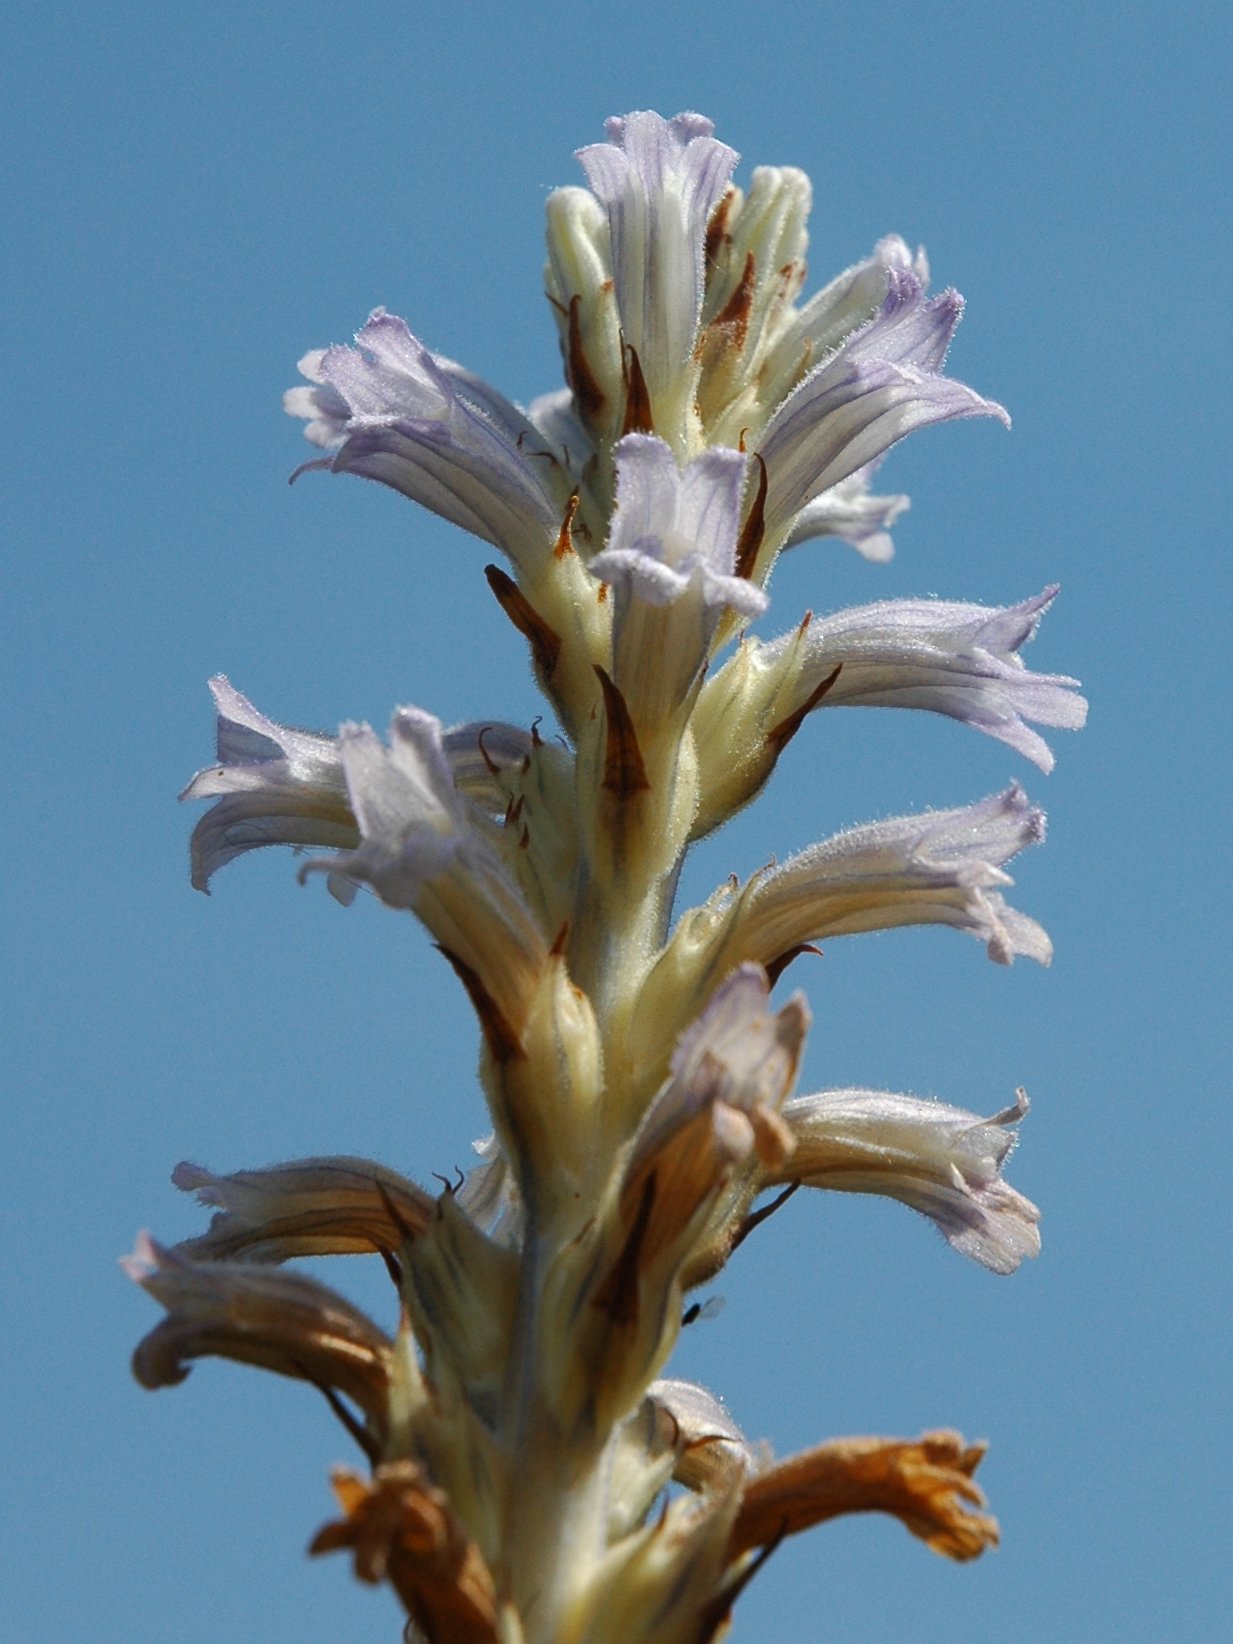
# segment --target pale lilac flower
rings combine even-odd
[[[815,367],[773,413],[757,448],[768,470],[764,536],[771,553],[788,538],[799,512],[821,494],[871,463],[912,430],[947,420],[989,415],[1010,423],[1004,408],[941,374],[948,346],[962,313],[962,299],[953,290],[926,300],[923,282],[914,269],[889,269],[887,294],[877,317],[842,344],[831,358]]]
[[[873,1193],[895,1198],[930,1218],[954,1248],[998,1274],[1011,1274],[1025,1257],[1035,1257],[1040,1248],[1038,1208],[1002,1181],[1000,1171],[1018,1138],[1008,1129],[1028,1112],[1027,1096],[1020,1090],[1012,1107],[987,1118],[944,1104],[910,1096],[865,1090],[835,1090],[794,1098],[782,1110],[797,1145],[781,1167],[767,1173],[767,1185],[795,1182],[845,1192]]]
[[[967,807],[898,817],[849,829],[749,878],[743,885],[734,876],[700,907],[685,912],[645,977],[639,993],[636,1021],[638,1045],[650,1063],[703,1007],[717,977],[748,961],[777,978],[786,965],[817,942],[835,937],[916,925],[946,925],[983,940],[990,960],[1008,966],[1018,954],[1049,964],[1053,948],[1042,926],[1006,903],[999,889],[1013,883],[1003,866],[1022,850],[1044,838],[1045,817],[1014,783],[1006,791]]]
[[[1053,949],[1040,925],[1006,904],[996,888],[1012,883],[1003,866],[1025,847],[1044,839],[1044,813],[1031,806],[1016,783],[1002,793],[967,807],[906,816],[850,829],[795,856],[753,883],[730,941],[742,954],[768,966],[805,944],[833,936],[919,924],[946,924],[984,940],[990,959],[1007,965],[1018,953],[1048,964]]]
[[[552,449],[530,419],[482,380],[424,347],[401,319],[377,309],[356,337],[356,348],[336,346],[306,354],[299,367],[314,387],[289,389],[283,400],[289,414],[307,418],[306,438],[336,454],[304,468],[324,467],[380,481],[503,550],[519,569],[539,570],[557,539],[573,483],[558,452]]]
[[[337,737],[282,726],[264,715],[221,674],[209,682],[217,709],[217,764],[197,773],[179,797],[186,800],[219,798],[197,824],[191,840],[192,885],[205,892],[214,873],[248,850],[276,844],[346,850],[359,844],[360,833],[351,808]],[[533,751],[532,737],[514,726],[499,723],[462,725],[444,733],[442,741],[458,790],[482,807],[499,813],[509,798],[493,774],[520,767]],[[354,881],[331,874],[329,888],[336,899],[348,904],[354,897]]]
[[[402,708],[393,717],[388,749],[368,726],[348,722],[340,728],[339,753],[362,843],[348,858],[347,872],[371,885],[390,907],[414,908],[424,882],[446,872],[470,839],[471,824],[445,755],[440,722],[420,709]]]
[[[613,672],[637,723],[663,720],[683,700],[707,660],[712,641],[725,610],[747,618],[766,609],[766,596],[746,579],[734,574],[746,458],[738,451],[714,447],[680,469],[669,445],[652,436],[629,435],[617,444],[617,498],[609,545],[589,562],[592,574],[615,588]]]
[[[669,423],[677,412],[683,380],[688,380],[702,300],[706,225],[736,163],[737,153],[713,138],[713,122],[687,112],[667,121],[652,111],[640,111],[606,122],[607,141],[577,152],[591,188],[607,214],[616,305],[625,344],[635,352],[649,396],[652,418]]]
[[[195,888],[208,892],[210,879],[222,867],[246,851],[271,844],[347,849],[359,840],[349,803],[335,737],[284,727],[264,716],[220,674],[208,682],[217,708],[217,764],[198,772],[179,796],[183,800],[219,798],[195,826],[191,842],[191,882]],[[344,881],[331,879],[331,893],[347,902],[351,895]]]
[[[710,440],[735,444],[743,430],[757,440],[769,416],[807,374],[878,315],[895,272],[909,270],[927,284],[928,267],[922,250],[914,258],[900,236],[890,235],[878,243],[870,257],[843,272],[798,307],[795,302],[806,276],[806,222],[811,202],[809,178],[792,168],[762,167],[755,169],[748,197],[731,188],[708,228],[709,257],[703,334],[698,345],[703,365],[698,402]]]
[[[892,601],[851,609],[811,622],[802,640],[790,633],[751,652],[754,671],[780,669],[786,654],[794,649],[800,659],[790,698],[789,712],[805,704],[837,666],[840,670],[818,706],[865,706],[925,709],[959,720],[1013,747],[1047,772],[1053,768],[1054,756],[1043,739],[1025,721],[1069,729],[1081,728],[1088,708],[1073,678],[1029,672],[1018,653],[1032,639],[1058,591],[1056,587],[1006,609],[932,600]]]
[[[871,480],[882,459],[877,459],[828,489],[804,507],[796,517],[784,546],[790,548],[810,539],[832,537],[850,544],[870,563],[886,563],[894,556],[894,548],[889,529],[910,506],[910,498],[904,494],[874,495],[870,489]]]
[[[890,234],[878,241],[869,257],[843,271],[818,292],[790,313],[769,364],[773,378],[784,385],[783,398],[803,373],[825,362],[843,343],[870,324],[884,307],[897,275],[911,275],[924,291],[929,286],[930,268],[923,248],[918,247],[914,254],[900,235]],[[794,381],[787,380],[791,371],[797,373]]]
[[[339,750],[351,806],[360,832],[359,848],[306,866],[301,872],[324,871],[369,884],[387,906],[415,911],[464,975],[476,977],[515,1033],[547,957],[547,943],[510,872],[495,853],[456,786],[445,750],[441,722],[419,709],[403,708],[393,717],[388,748],[367,725],[347,724],[340,729]]]

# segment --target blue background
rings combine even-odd
[[[325,728],[411,700],[454,720],[537,712],[520,642],[482,585],[485,548],[380,488],[319,475],[285,485],[307,450],[278,403],[305,348],[346,339],[378,302],[406,315],[419,335],[523,400],[559,382],[555,340],[541,293],[542,201],[611,112],[699,108],[751,164],[798,163],[815,181],[811,290],[894,230],[929,247],[938,286],[954,282],[970,301],[950,370],[1013,410],[1014,433],[983,423],[929,430],[893,452],[882,478],[914,497],[889,568],[820,542],[783,562],[764,632],[845,604],[924,592],[1002,604],[1063,582],[1031,662],[1082,676],[1094,706],[1087,733],[1054,735],[1059,769],[1046,780],[1000,745],[925,715],[819,714],[794,743],[766,800],[699,854],[689,895],[854,821],[981,798],[1016,775],[1052,812],[1051,842],[1018,864],[1016,901],[1053,932],[1055,967],[1000,970],[954,933],[917,930],[837,943],[792,971],[816,1015],[802,1089],[860,1082],[995,1111],[1022,1082],[1035,1103],[1009,1177],[1044,1208],[1045,1255],[1007,1281],[964,1262],[901,1206],[844,1196],[802,1195],[752,1239],[717,1285],[727,1308],[687,1331],[673,1368],[723,1392],[739,1422],[784,1453],[830,1435],[954,1425],[994,1442],[982,1475],[1004,1529],[1004,1549],[965,1569],[938,1560],[888,1519],[844,1520],[783,1547],[739,1604],[736,1639],[1200,1641],[1222,1637],[1229,1606],[1228,816],[1229,672],[1227,6],[1126,4],[557,4],[67,4],[12,8],[4,48],[5,639],[7,1008],[4,1229],[5,1608],[23,1642],[394,1639],[394,1601],[355,1587],[342,1560],[307,1562],[303,1546],[332,1509],[325,1472],[349,1447],[312,1390],[210,1361],[180,1390],[147,1397],[129,1379],[128,1352],[158,1314],[113,1265],[143,1223],[170,1240],[203,1225],[166,1177],[182,1156],[225,1169],[316,1152],[368,1153],[420,1176],[449,1171],[484,1128],[468,1009],[421,931],[366,898],[345,914],[274,851],[227,870],[210,901],[189,891],[180,785],[212,755],[207,675],[221,669],[274,718]],[[385,1278],[357,1261],[335,1277],[388,1318]]]

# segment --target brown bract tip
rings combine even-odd
[[[630,345],[625,350],[626,403],[621,431],[622,435],[633,433],[649,434],[655,432],[649,392],[636,350]]]
[[[511,621],[529,642],[536,666],[545,679],[551,679],[558,660],[562,642],[560,636],[538,613],[512,579],[496,565],[490,565],[485,568],[485,576],[496,598]]]
[[[796,959],[806,954],[822,956],[822,950],[814,944],[806,942],[797,944],[786,950],[765,966],[769,985],[773,987],[791,963]]]
[[[595,417],[604,405],[606,396],[588,361],[582,341],[581,308],[581,296],[576,294],[570,300],[568,321],[567,378],[579,410],[584,419]]]
[[[754,453],[752,460],[757,466],[758,476],[755,491],[739,536],[735,551],[735,575],[749,580],[753,574],[765,532],[765,505],[768,488],[766,463],[759,453]]]
[[[636,1326],[639,1314],[640,1268],[657,1192],[656,1174],[652,1169],[642,1184],[630,1222],[629,1231],[620,1252],[608,1273],[591,1298],[593,1305],[607,1313],[612,1322],[621,1326]]]
[[[766,733],[766,743],[773,748],[777,757],[797,732],[807,715],[820,703],[836,682],[843,667],[840,662],[819,684],[801,706],[788,715]]]
[[[439,950],[449,962],[463,984],[479,1019],[488,1049],[499,1064],[524,1058],[525,1052],[519,1035],[502,1012],[476,971],[443,945],[438,944]]]
[[[704,247],[705,257],[708,273],[716,258],[721,243],[727,237],[730,218],[735,199],[735,190],[730,184],[724,195],[712,212],[706,228]]]
[[[727,331],[727,340],[734,349],[739,350],[743,347],[746,339],[756,281],[755,260],[752,252],[747,252],[745,264],[739,281],[724,307],[709,323],[708,332]]]
[[[602,689],[607,719],[607,733],[602,787],[623,800],[650,788],[632,719],[623,695],[606,671],[596,663],[594,667]]]
[[[554,557],[559,560],[575,551],[572,538],[572,523],[579,506],[579,494],[575,491],[569,499],[554,550]]]

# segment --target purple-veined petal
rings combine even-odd
[[[1013,1107],[988,1118],[948,1105],[911,1096],[864,1090],[839,1090],[798,1097],[786,1104],[783,1113],[797,1144],[783,1167],[768,1176],[770,1185],[790,1181],[840,1191],[880,1194],[897,1199],[932,1219],[952,1247],[996,1273],[1007,1274],[1040,1251],[1039,1210],[1002,1180],[1001,1168],[1018,1139],[1009,1128],[1028,1112],[1027,1096],[1020,1090]]]
[[[723,612],[728,608],[747,618],[766,608],[766,596],[745,578],[734,575],[746,457],[737,451],[714,447],[681,469],[668,445],[654,436],[628,435],[617,445],[617,504],[608,546],[589,563],[592,574],[615,588],[614,676],[638,725],[663,719],[679,704],[704,665]]]
[[[299,848],[353,849],[361,837],[351,808],[337,737],[291,728],[267,718],[221,674],[209,682],[217,709],[217,764],[197,773],[182,793],[181,799],[218,799],[195,827],[191,844],[192,884],[203,892],[216,871],[248,850],[279,843]],[[475,804],[492,811],[502,811],[508,798],[493,773],[521,766],[533,748],[532,736],[511,725],[495,722],[464,724],[443,733],[442,745],[458,790]],[[354,881],[332,874],[329,888],[338,901],[351,902],[355,893]]]
[[[790,168],[761,167],[755,170],[748,198],[731,188],[715,214],[709,230],[705,327],[697,347],[702,370],[696,399],[709,442],[757,447],[768,419],[808,373],[832,356],[835,350],[877,317],[893,284],[906,273],[925,286],[929,274],[922,250],[914,258],[901,238],[889,235],[878,244],[870,258],[846,270],[798,308],[794,302],[805,276],[806,222],[811,192],[808,178]]]
[[[1074,678],[1030,672],[1018,653],[1032,638],[1058,591],[1055,586],[1014,606],[1001,608],[931,600],[893,601],[847,610],[811,623],[799,646],[802,662],[793,690],[793,709],[807,702],[820,683],[838,667],[839,673],[819,706],[881,706],[929,710],[954,718],[1006,743],[1048,772],[1055,762],[1050,748],[1026,721],[1067,729],[1081,728],[1088,708]],[[754,667],[774,669],[798,637],[786,635],[753,653]]]
[[[267,717],[230,684],[225,675],[215,676],[208,682],[218,713],[216,736],[218,764],[196,774],[180,797],[201,798],[259,789],[274,781],[344,789],[336,742],[332,736],[281,726]]]
[[[720,447],[707,451],[681,470],[667,444],[655,437],[633,434],[624,438],[616,448],[618,468],[617,506],[608,546],[589,562],[594,576],[615,586],[619,596],[658,605],[670,603],[691,592],[706,606],[731,608],[743,615],[758,614],[766,608],[767,596],[733,573],[747,460],[742,452]]]
[[[788,549],[812,538],[833,537],[852,545],[870,563],[885,563],[894,556],[894,548],[889,529],[911,505],[907,495],[873,495],[870,490],[871,479],[880,462],[876,460],[822,493],[804,507],[796,517],[785,544]]]
[[[690,368],[702,298],[705,232],[710,213],[722,195],[737,159],[736,153],[713,137],[713,123],[695,114],[681,114],[668,121],[652,111],[638,111],[606,122],[607,141],[577,152],[591,188],[608,213],[617,304],[625,342],[636,351],[655,415],[672,414]]]
[[[388,749],[368,726],[348,722],[340,728],[339,744],[348,790],[363,842],[349,870],[372,885],[390,906],[414,908],[421,882],[446,870],[467,836],[469,823],[444,752],[440,722],[422,710],[404,707],[394,717]]]
[[[929,274],[923,248],[913,254],[899,235],[888,235],[878,242],[869,258],[847,269],[801,306],[797,318],[796,337],[807,339],[815,364],[822,361],[839,344],[873,320],[885,302],[890,286],[897,275],[911,274],[923,292],[927,289]]]
[[[300,875],[322,870],[369,884],[386,906],[415,911],[455,963],[480,980],[505,1023],[517,1031],[547,958],[547,944],[513,877],[488,844],[454,781],[439,721],[421,710],[403,707],[394,715],[387,747],[367,725],[343,725],[338,743],[351,806],[362,837],[356,850],[305,865]]]
[[[996,888],[1012,883],[1002,866],[1023,849],[1044,838],[1044,814],[1030,804],[1016,783],[1001,794],[964,808],[912,815],[854,828],[803,852],[765,875],[750,891],[735,940],[741,952],[767,965],[809,942],[835,936],[915,924],[946,924],[984,940],[990,959],[1008,965],[1018,953],[1048,964],[1053,950],[1042,927],[1006,904]]]
[[[591,438],[578,413],[574,397],[567,388],[538,396],[529,405],[527,415],[548,447],[561,452],[565,463],[571,473],[581,476],[593,454]]]
[[[338,449],[333,457],[307,466],[357,473],[385,484],[503,550],[518,565],[539,565],[555,542],[572,482],[534,423],[481,379],[424,348],[401,319],[377,309],[357,336],[355,348],[337,346],[307,354],[300,367],[316,386],[290,390],[284,404],[290,414],[309,418],[306,434],[313,443]]]
[[[358,833],[348,800],[335,737],[283,727],[262,714],[220,674],[209,682],[217,709],[217,748],[219,763],[196,774],[180,796],[184,800],[214,798],[218,800],[197,823],[191,839],[191,882],[195,888],[208,892],[210,879],[219,869],[248,850],[274,844],[346,849],[358,842]],[[353,893],[343,880],[331,880],[330,892],[345,903]]]
[[[764,527],[767,539],[776,545],[786,539],[800,510],[821,494],[882,455],[893,444],[913,430],[940,421],[990,415],[1009,423],[1004,409],[940,373],[949,344],[962,312],[962,300],[953,290],[926,300],[921,280],[912,269],[890,270],[887,296],[877,317],[843,344],[833,356],[810,372],[772,415],[758,448],[769,473]]]

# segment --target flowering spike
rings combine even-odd
[[[1057,588],[1006,607],[898,597],[796,621],[768,640],[747,631],[768,612],[767,580],[782,549],[829,536],[884,565],[909,498],[872,490],[887,451],[919,426],[1007,413],[943,371],[963,306],[953,289],[930,297],[926,256],[892,234],[812,296],[805,295],[811,184],[799,169],[763,165],[743,187],[730,182],[737,158],[701,115],[631,112],[578,155],[587,182],[549,195],[545,284],[566,382],[521,408],[378,308],[349,345],[310,352],[285,403],[322,457],[305,465],[375,479],[495,547],[510,568],[487,567],[488,586],[525,641],[559,731],[486,719],[447,730],[422,708],[397,709],[386,740],[362,723],[319,734],[278,725],[217,677],[217,756],[183,795],[213,801],[192,834],[192,884],[267,843],[332,852],[307,863],[344,902],[361,886],[422,922],[462,983],[478,1017],[479,1077],[492,1123],[471,1171],[436,1175],[438,1195],[369,1160],[339,1156],[224,1174],[181,1163],[173,1180],[214,1212],[206,1232],[170,1250],[140,1238],[128,1271],[166,1311],[133,1360],[143,1385],[177,1384],[199,1357],[224,1356],[316,1386],[366,1458],[371,1475],[334,1474],[342,1515],[316,1535],[311,1551],[347,1550],[361,1581],[390,1583],[417,1638],[482,1644],[707,1644],[725,1630],[734,1602],[783,1538],[846,1512],[887,1511],[944,1556],[971,1559],[998,1540],[973,1475],[984,1450],[952,1434],[838,1440],[775,1463],[707,1390],[665,1373],[678,1333],[706,1305],[685,1296],[719,1272],[753,1230],[804,1187],[892,1197],[929,1218],[954,1250],[1003,1275],[1039,1251],[1038,1210],[1002,1178],[1027,1097],[994,1116],[865,1087],[793,1094],[810,1013],[800,995],[773,1007],[770,993],[790,963],[829,937],[929,922],[974,934],[997,963],[1052,954],[1045,931],[1005,902],[1009,862],[1044,836],[1044,818],[1015,784],[981,802],[856,826],[742,879],[733,872],[701,907],[674,908],[686,851],[756,796],[810,716],[837,707],[911,707],[966,723],[1048,770],[1054,756],[1036,728],[1079,728],[1087,707],[1070,677],[1029,671],[1022,658]],[[394,1337],[290,1263],[329,1254],[377,1254],[397,1295]]]

